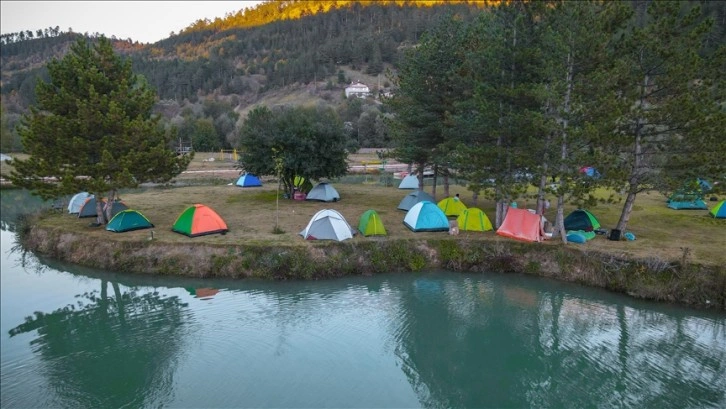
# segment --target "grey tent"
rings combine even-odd
[[[409,174],[403,178],[398,187],[400,189],[418,189],[419,187],[419,182],[417,176],[412,174]]]
[[[424,201],[428,201],[436,203],[434,198],[426,192],[419,190],[410,193],[404,197],[398,205],[398,209],[406,211],[410,210],[415,204]]]
[[[326,202],[337,202],[340,198],[339,194],[333,186],[328,183],[322,182],[314,187],[306,196],[305,200],[314,200]]]
[[[339,212],[331,209],[322,209],[313,216],[304,230],[299,233],[305,240],[330,240],[341,241],[352,238],[356,232]]]
[[[112,218],[121,211],[129,209],[127,205],[123,202],[119,200],[115,200],[112,204],[111,211],[111,218]],[[104,203],[103,208],[104,215],[106,215],[106,212],[108,207],[108,203]]]
[[[78,215],[79,218],[92,217],[96,217],[97,215],[96,208],[96,204],[97,200],[93,195],[85,199],[84,203],[79,210]],[[105,199],[102,199],[102,209],[105,204]]]

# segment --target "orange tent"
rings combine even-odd
[[[525,209],[509,208],[504,221],[495,234],[529,242],[541,241],[544,236],[541,229],[541,215],[534,214]]]
[[[216,212],[207,206],[202,204],[196,204],[184,210],[177,219],[172,227],[172,231],[184,234],[190,237],[194,237],[198,236],[218,233],[225,234],[228,230],[226,223]]]

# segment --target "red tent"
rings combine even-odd
[[[541,241],[544,236],[541,227],[541,215],[534,214],[525,209],[509,208],[506,216],[502,224],[497,231],[496,234],[507,237],[530,242]]]

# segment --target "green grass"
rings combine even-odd
[[[267,183],[261,188],[242,188],[222,184],[157,188],[125,193],[122,197],[126,204],[146,215],[155,226],[155,240],[172,243],[208,243],[218,245],[236,245],[244,243],[257,243],[263,245],[303,246],[308,245],[298,234],[317,211],[328,208],[337,210],[344,216],[352,227],[356,228],[361,214],[369,209],[376,209],[390,235],[383,240],[439,238],[447,233],[413,233],[402,224],[405,212],[397,210],[398,203],[409,191],[397,189],[397,185],[386,187],[379,184],[366,184],[364,177],[353,175],[333,183],[342,198],[338,203],[328,203],[279,199],[279,211],[276,204],[277,183]],[[654,263],[682,260],[687,253],[687,262],[720,266],[726,265],[726,220],[711,218],[706,211],[673,210],[666,207],[664,197],[656,193],[639,195],[627,229],[636,235],[636,241],[611,241],[599,236],[585,244],[568,244],[582,252],[595,251],[650,260]],[[226,221],[230,230],[229,234],[204,236],[191,239],[171,231],[171,227],[180,213],[193,203],[203,203],[216,210]],[[110,233],[101,228],[88,228],[89,219],[80,219],[63,213],[46,219],[42,223],[71,231],[76,231],[121,241],[146,240],[150,235],[148,229],[120,234]],[[589,209],[606,229],[613,228],[619,219],[622,203],[597,205]],[[498,236],[493,232],[480,233],[462,232],[458,238],[493,242],[510,240]],[[471,194],[463,186],[453,185],[450,192],[451,196],[459,192],[465,204],[472,206]],[[479,197],[478,207],[486,212],[490,219],[494,219],[494,202]],[[562,246],[560,240],[553,240],[531,246]],[[534,207],[533,200],[519,200],[519,207]],[[353,239],[362,243],[382,239],[359,236]],[[556,211],[553,206],[544,215],[553,222]],[[276,218],[279,218],[279,228],[283,233],[274,230]],[[439,186],[438,199],[443,199],[443,187]],[[566,206],[565,215],[574,210],[574,206]],[[236,179],[221,179],[230,183]],[[599,192],[604,197],[611,192]]]

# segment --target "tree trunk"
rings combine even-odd
[[[432,189],[432,196],[435,200],[436,198],[437,189],[438,173],[438,166],[434,164],[433,171],[434,171]]]
[[[572,53],[572,47],[567,56],[566,91],[563,103],[563,108],[564,118],[560,118],[562,133],[560,163],[560,187],[558,195],[558,204],[553,237],[559,233],[562,240],[563,244],[567,244],[567,234],[564,225],[564,195],[566,178],[562,177],[567,173],[566,160],[568,156],[568,135],[567,130],[569,123],[568,116],[570,112],[570,105],[573,86],[574,64],[574,57]]]
[[[113,204],[117,199],[117,191],[116,189],[112,189],[109,193],[107,200],[107,202],[105,214],[105,220],[110,221],[112,217],[113,205]]]
[[[555,223],[553,227],[553,233],[552,238],[557,237],[557,234],[561,236],[563,244],[567,244],[566,231],[564,225],[564,197],[560,194],[557,199],[557,211],[555,219]]]
[[[419,190],[423,191],[424,189],[424,181],[423,177],[424,165],[423,163],[419,163],[418,165],[417,163],[417,175],[419,186]]]
[[[100,196],[96,196],[96,204],[97,224],[100,226],[105,225],[105,218],[103,210],[103,204],[102,199]]]
[[[633,148],[634,152],[633,164],[630,175],[628,193],[621,215],[616,227],[620,232],[625,232],[630,215],[633,209],[634,204],[639,187],[642,180],[643,172],[643,128],[646,122],[640,117],[636,120],[635,135],[635,139]],[[640,104],[639,108],[643,109],[645,105],[645,95],[649,86],[650,79],[649,75],[645,75],[640,92]]]
[[[444,192],[444,197],[449,197],[450,195],[450,190],[449,175],[447,170],[446,172],[444,172],[443,180]]]
[[[473,207],[477,207],[478,205],[478,199],[479,193],[478,191],[474,191],[473,193],[472,191],[472,197]]]

